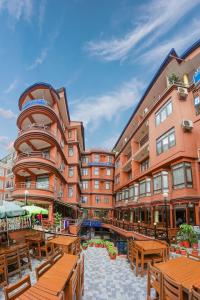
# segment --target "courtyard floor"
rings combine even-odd
[[[83,299],[84,300],[146,300],[146,277],[136,277],[134,272],[131,270],[130,265],[125,257],[118,256],[116,260],[111,260],[108,255],[106,249],[100,248],[90,247],[84,251],[85,257],[85,291]]]

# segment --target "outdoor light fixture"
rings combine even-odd
[[[27,205],[27,198],[29,194],[29,191],[27,190],[24,191],[25,201],[25,205]]]

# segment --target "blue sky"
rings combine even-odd
[[[112,148],[119,135],[156,70],[172,47],[180,54],[194,42],[200,38],[200,22],[199,18],[200,0],[187,1],[161,0],[146,1],[120,0],[69,0],[0,0],[0,133],[0,158],[8,153],[17,134],[16,119],[18,112],[18,98],[25,88],[36,82],[42,81],[50,83],[56,88],[65,86],[67,91],[71,119],[84,121],[87,148],[96,147]]]

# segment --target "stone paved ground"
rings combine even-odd
[[[142,278],[140,276],[136,277],[125,257],[119,257],[115,260],[111,260],[108,255],[106,249],[91,247],[84,251],[85,257],[85,291],[84,295],[83,300],[146,300],[146,276]]]

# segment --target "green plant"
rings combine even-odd
[[[108,250],[109,254],[115,256],[113,255],[117,255],[117,249],[114,247],[113,247]]]
[[[58,212],[56,212],[55,217],[55,223],[58,227],[60,224],[60,222],[62,218],[62,215]]]
[[[179,83],[181,81],[179,77],[179,76],[174,73],[173,73],[168,76],[168,81],[170,85],[174,84],[175,83]]]
[[[192,225],[186,224],[182,224],[181,226],[180,224],[180,229],[178,233],[177,234],[177,240],[178,242],[187,241],[191,244],[192,244],[198,241],[196,232],[194,230]]]

